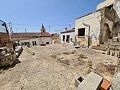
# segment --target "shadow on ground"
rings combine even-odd
[[[20,63],[22,62],[18,60],[20,59],[16,59],[11,65],[4,66],[0,68],[0,71],[3,71],[8,69],[11,68],[15,67],[15,66]]]

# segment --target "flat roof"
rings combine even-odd
[[[98,9],[98,10],[92,12],[82,16],[78,17],[76,20],[89,15],[99,11],[102,9]]]
[[[71,29],[73,30],[68,30],[61,32],[61,34],[66,33],[75,32],[75,29]]]

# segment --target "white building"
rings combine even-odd
[[[46,30],[42,24],[41,32],[33,33],[34,32],[30,33],[29,32],[23,33],[12,33],[11,36],[12,40],[16,42],[18,46],[19,45],[23,45],[21,46],[26,45],[32,46],[41,45],[45,45],[52,44],[52,35],[50,33],[46,32]]]
[[[65,29],[65,31],[61,32],[61,36],[60,34],[61,39],[61,43],[68,43],[72,45],[75,43],[75,29],[74,28],[70,30]]]
[[[88,45],[88,41],[89,42],[89,46],[93,44],[93,45],[97,45],[99,43],[99,39],[100,27],[100,21],[101,17],[100,16],[101,14],[99,10],[97,11],[84,16],[77,18],[75,22],[75,34],[76,42],[77,44]]]
[[[113,33],[112,28],[113,30],[114,17],[113,2],[113,0],[107,0],[101,3],[97,6],[97,10],[93,12],[78,18],[75,21],[75,36],[76,44],[79,44],[87,46],[97,46],[99,44],[103,44],[109,41],[107,40],[111,38],[110,34]]]

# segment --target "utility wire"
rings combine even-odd
[[[40,25],[33,25],[21,24],[12,24],[13,26],[17,25],[15,26],[42,26]],[[49,25],[46,27],[51,27],[60,26],[64,26],[75,25],[73,24],[67,24],[63,25]]]

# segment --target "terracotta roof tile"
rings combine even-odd
[[[108,81],[104,79],[103,80],[101,86],[101,90],[108,90],[109,86],[110,88],[111,83]]]
[[[39,33],[40,32],[36,33],[32,32],[34,33],[13,33],[11,34],[11,38],[24,38],[29,37],[27,38],[32,37],[52,37],[52,35],[51,34],[47,32],[43,32]]]

